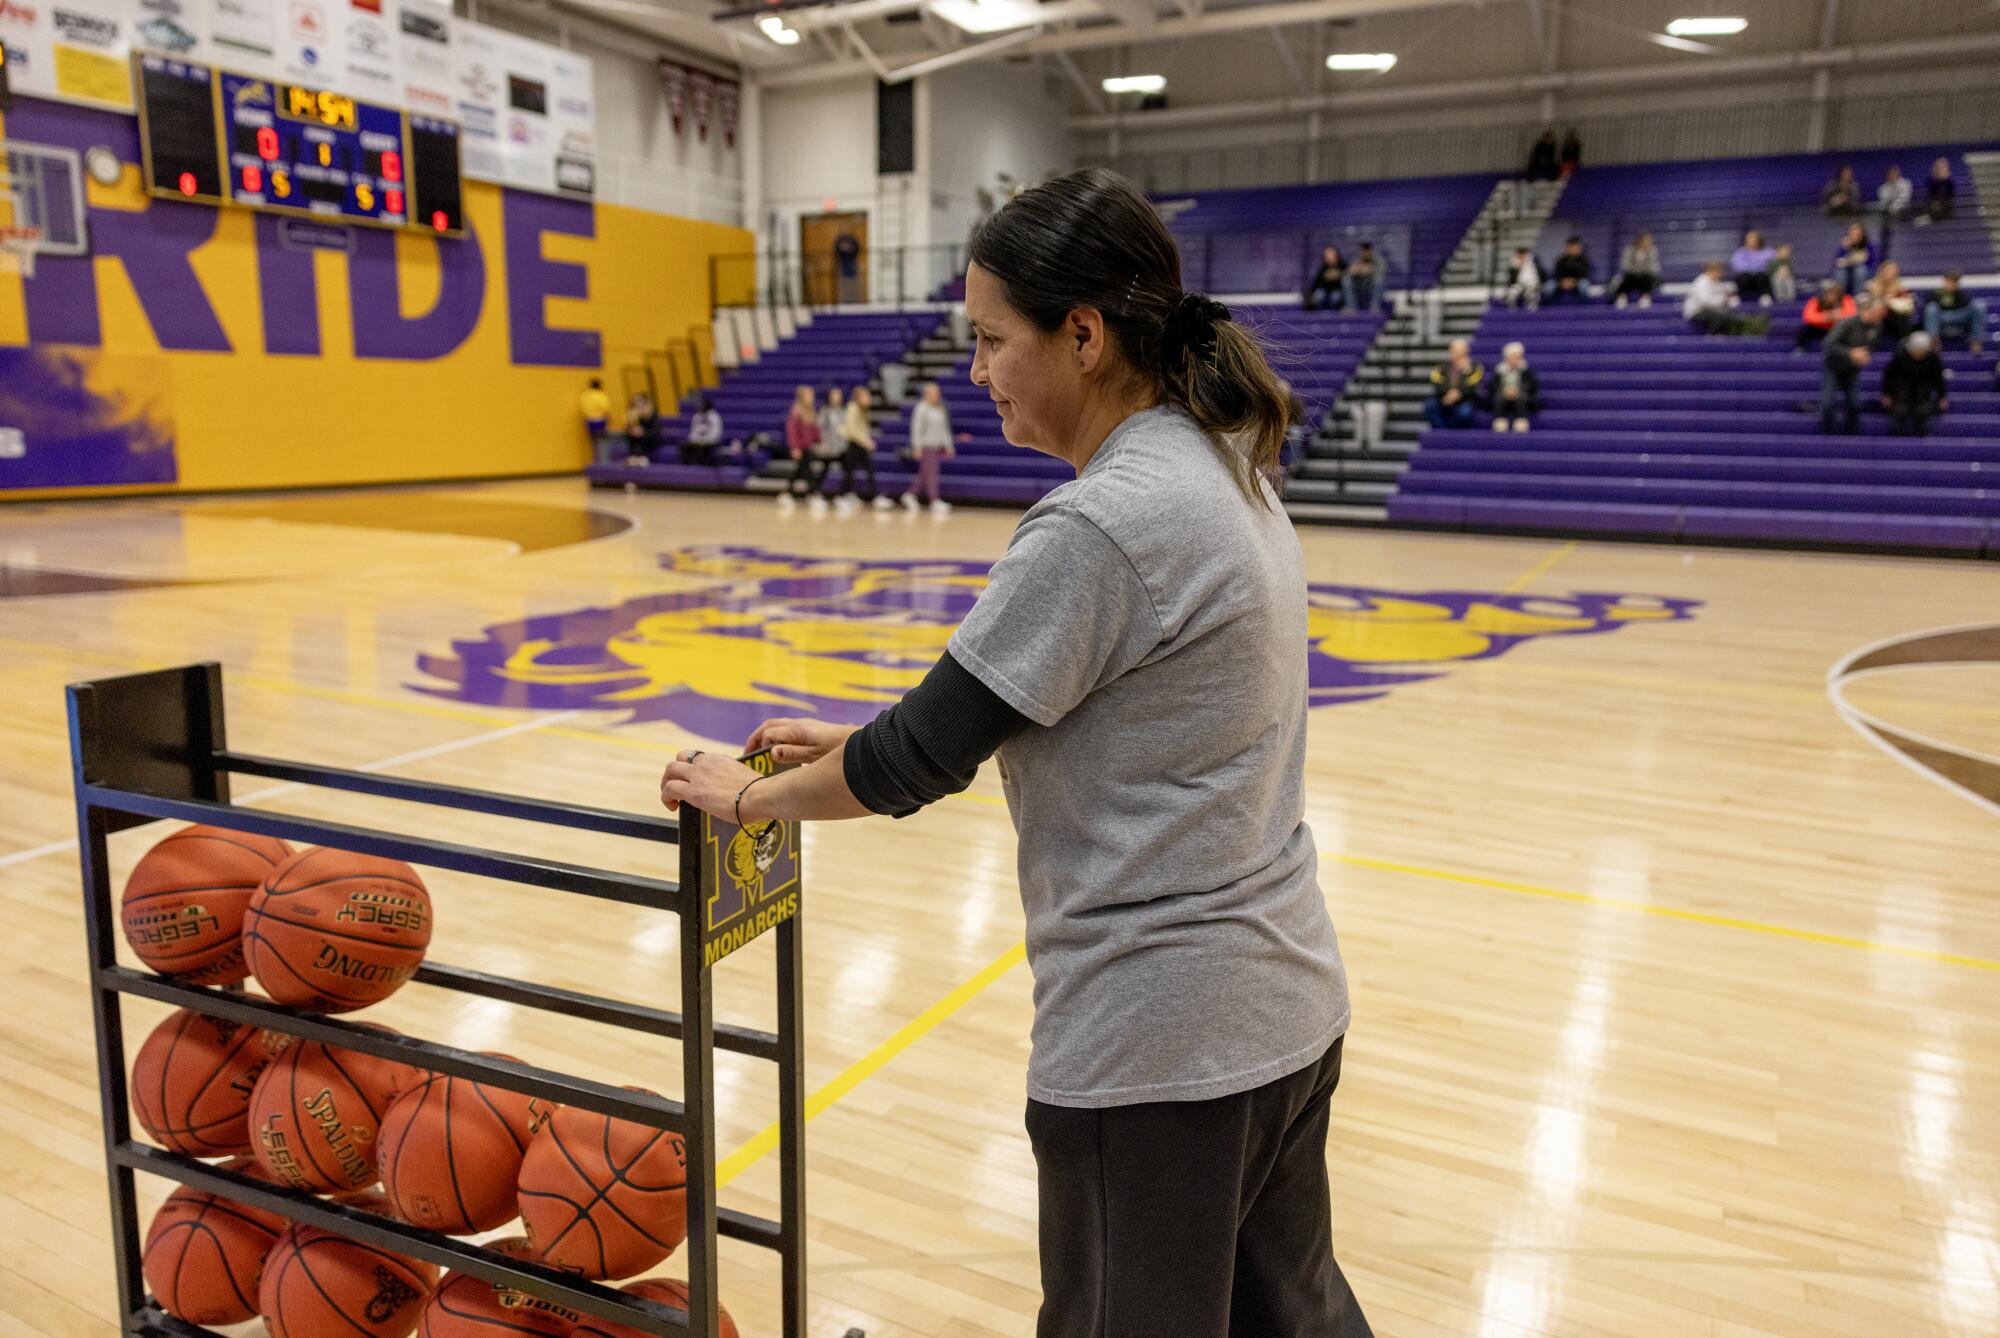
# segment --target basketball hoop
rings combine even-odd
[[[26,279],[34,278],[35,256],[45,235],[40,227],[29,225],[0,225],[0,273],[15,273]]]

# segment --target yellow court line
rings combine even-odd
[[[1559,546],[1527,571],[1503,588],[1504,593],[1513,594],[1520,593],[1536,579],[1550,570],[1577,549],[1578,541],[1570,540]]]
[[[1025,944],[1017,941],[975,975],[964,981],[828,1083],[810,1095],[805,1103],[805,1120],[812,1120],[935,1028],[1025,959]],[[718,1187],[727,1184],[778,1146],[779,1126],[773,1122],[719,1162],[716,1180]]]
[[[1331,860],[1351,866],[1546,899],[1620,910],[1715,927],[1733,929],[1801,941],[1883,953],[1989,971],[2000,971],[2000,961],[1848,936],[1794,928],[1735,917],[1559,889],[1520,882],[1357,856],[1331,855]]]

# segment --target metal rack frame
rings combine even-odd
[[[805,1330],[804,1129],[801,926],[796,906],[761,917],[777,933],[777,1031],[769,1032],[716,1021],[710,971],[744,936],[721,939],[708,886],[720,877],[743,889],[709,849],[727,850],[737,828],[689,809],[702,838],[685,840],[677,821],[245,754],[227,746],[220,664],[207,663],[70,686],[68,702],[91,986],[111,1207],[118,1306],[125,1334],[186,1338],[215,1332],[167,1315],[144,1289],[135,1171],[158,1175],[308,1224],[656,1334],[717,1338],[717,1242],[722,1235],[774,1250],[781,1256],[783,1338],[803,1338]],[[418,969],[415,982],[681,1041],[683,1100],[679,1101],[278,1005],[240,990],[195,987],[121,965],[107,839],[113,832],[160,819],[202,823],[675,913],[680,917],[680,1013],[429,962]],[[678,1310],[420,1227],[243,1176],[132,1138],[121,1001],[127,994],[350,1049],[680,1134],[686,1143],[688,1311]],[[679,846],[679,881],[662,880],[233,805],[230,776],[246,775]],[[779,1077],[780,1214],[775,1221],[718,1207],[716,1200],[714,1050],[775,1062]],[[779,830],[797,862],[797,824]],[[773,764],[762,754],[751,764],[767,772]]]

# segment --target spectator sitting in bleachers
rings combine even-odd
[[[1896,435],[1927,436],[1933,416],[1948,411],[1949,403],[1943,363],[1936,353],[1934,340],[1926,332],[1918,331],[1908,337],[1885,368],[1881,398],[1882,407],[1891,415],[1892,430]]]
[[[1510,282],[1503,295],[1503,300],[1509,307],[1523,307],[1531,311],[1539,307],[1542,291],[1542,282],[1537,262],[1530,247],[1520,246],[1515,249]]]
[[[1856,314],[1855,298],[1845,292],[1838,280],[1828,279],[1823,284],[1819,293],[1807,301],[1803,310],[1795,347],[1799,352],[1818,347],[1832,328],[1841,321]]]
[[[795,398],[786,421],[786,446],[794,465],[792,474],[777,499],[781,508],[788,509],[793,505],[795,492],[817,497],[826,468],[817,451],[821,431],[815,407],[815,396],[811,386],[799,385],[795,392]]]
[[[1719,260],[1708,264],[1690,285],[1683,304],[1683,318],[1704,334],[1736,334],[1742,332],[1742,323],[1732,310],[1739,301],[1725,278],[1725,267]]]
[[[1527,179],[1532,182],[1544,182],[1557,180],[1559,176],[1558,156],[1559,152],[1557,140],[1553,129],[1545,129],[1531,149],[1526,174]]]
[[[1324,248],[1322,258],[1309,281],[1304,298],[1304,309],[1339,310],[1346,301],[1345,282],[1347,267],[1336,246],[1329,245]]]
[[[1589,301],[1590,265],[1582,238],[1572,234],[1553,267],[1553,276],[1547,290],[1546,299],[1551,305],[1562,303],[1582,303]]]
[[[1821,204],[1825,212],[1838,215],[1860,213],[1862,205],[1860,187],[1851,165],[1841,165],[1836,176],[1822,189]]]
[[[1439,429],[1469,427],[1473,421],[1475,396],[1484,377],[1483,369],[1470,356],[1468,340],[1460,338],[1450,341],[1447,359],[1431,372],[1432,392],[1424,407],[1425,416],[1431,427]]]
[[[1526,360],[1524,345],[1517,340],[1503,346],[1502,357],[1487,382],[1494,431],[1523,433],[1528,431],[1539,406],[1539,377]]]
[[[1912,185],[1903,175],[1899,167],[1892,165],[1886,169],[1885,177],[1876,194],[1877,206],[1886,219],[1900,219],[1908,213],[1912,201],[1913,191]]]
[[[1580,167],[1582,150],[1581,141],[1577,131],[1572,127],[1566,130],[1559,152],[1558,161],[1560,177],[1568,178]]]
[[[1356,312],[1372,312],[1377,308],[1380,292],[1379,260],[1371,242],[1362,241],[1354,259],[1348,264],[1345,283],[1348,306]]]
[[[1835,325],[1824,340],[1820,413],[1821,433],[1859,433],[1861,410],[1859,383],[1862,370],[1872,358],[1871,350],[1882,320],[1882,305],[1870,294],[1859,300],[1857,313]],[[1836,411],[1840,414],[1840,425],[1836,427]]]
[[[1984,301],[1965,292],[1962,286],[1962,271],[1955,269],[1945,272],[1942,286],[1931,297],[1924,309],[1922,328],[1935,339],[1966,338],[1972,353],[1977,354],[1983,351],[1987,328],[1988,310]]]
[[[1765,244],[1760,231],[1753,229],[1746,232],[1742,245],[1735,251],[1731,262],[1737,295],[1741,301],[1756,301],[1761,305],[1769,306],[1773,300],[1769,270],[1775,259],[1775,250]]]
[[[1772,264],[1769,271],[1772,297],[1778,304],[1789,304],[1797,299],[1797,281],[1791,243],[1780,243],[1775,249]]]
[[[1952,217],[1955,207],[1955,182],[1950,161],[1947,157],[1941,156],[1935,159],[1930,177],[1927,183],[1927,197],[1924,215],[1916,221],[1920,223],[1942,221]]]
[[[1622,252],[1619,273],[1613,287],[1614,302],[1617,307],[1624,308],[1629,301],[1636,298],[1641,307],[1651,307],[1653,294],[1658,285],[1661,272],[1660,255],[1652,234],[1648,231],[1640,233]]]
[[[1884,309],[1881,337],[1886,346],[1894,347],[1917,327],[1917,304],[1915,295],[1902,281],[1898,261],[1884,261],[1876,277],[1868,284],[1868,289],[1881,303]]]
[[[1869,239],[1864,225],[1857,221],[1847,229],[1836,249],[1832,264],[1832,271],[1848,294],[1858,297],[1863,291],[1873,271],[1877,257],[1876,247]]]
[[[721,443],[724,429],[721,415],[715,408],[711,396],[703,394],[700,401],[700,407],[690,419],[687,433],[680,450],[681,464],[711,464],[716,447]]]

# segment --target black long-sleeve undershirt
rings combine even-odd
[[[849,789],[863,805],[875,813],[904,817],[945,796],[963,791],[971,784],[979,766],[1004,743],[1032,723],[945,652],[925,677],[898,702],[850,737],[843,749],[843,771]]]

